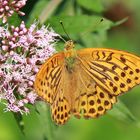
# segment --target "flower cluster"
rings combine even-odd
[[[26,3],[27,0],[0,0],[0,18],[4,19],[2,20],[4,24],[7,20],[7,16],[8,17],[12,16],[14,12],[16,12],[20,15],[22,16],[25,14],[23,12],[19,11]]]
[[[6,27],[0,27],[0,82],[0,99],[3,99],[7,101],[3,103],[6,105],[6,111],[20,112],[23,113],[23,112],[28,113],[29,109],[24,105],[29,104],[34,104],[35,100],[37,96],[34,91],[33,84],[35,79],[35,75],[38,71],[39,64],[41,64],[49,57],[55,52],[54,45],[56,40],[55,37],[58,36],[53,30],[48,27],[47,28],[44,24],[41,28],[38,28],[38,23],[36,22],[29,27],[31,28],[26,28],[25,23],[23,22],[22,21],[19,27],[10,26],[12,27],[4,26]]]

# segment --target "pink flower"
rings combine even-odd
[[[26,104],[34,104],[37,97],[37,95],[34,90],[33,85],[35,79],[35,75],[38,71],[40,65],[38,65],[38,61],[40,62],[39,64],[41,64],[49,57],[55,52],[55,50],[54,46],[56,41],[55,37],[60,36],[51,29],[49,28],[44,25],[40,28],[38,28],[38,26],[37,22],[36,22],[29,27],[31,28],[26,28],[26,27],[23,21],[18,28],[13,26],[8,28],[8,27],[3,28],[3,27],[0,28],[1,32],[0,33],[1,43],[2,43],[0,47],[0,60],[1,64],[0,69],[0,98],[5,100],[8,102],[3,104],[7,105],[5,111],[10,111],[24,113],[24,112],[28,114],[29,110],[26,106]]]
[[[6,23],[7,22],[7,18],[13,15],[14,12],[16,12],[20,15],[22,16],[25,15],[23,12],[19,11],[26,3],[27,0],[0,0],[0,18],[2,18],[3,23]]]

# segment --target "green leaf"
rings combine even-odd
[[[8,19],[8,24],[11,25],[17,26],[20,25],[21,21],[21,19],[20,19],[18,14],[16,13],[15,13],[10,17]]]
[[[82,34],[82,33],[95,31],[104,30],[110,29],[113,24],[112,22],[106,19],[105,18],[103,22],[100,22],[102,18],[103,17],[97,16],[93,16],[82,15],[78,16],[62,16],[52,17],[52,18],[48,20],[49,21],[45,23],[46,25],[50,24],[51,28],[52,26],[54,30],[58,33],[62,35],[66,35],[65,34],[60,24],[60,21],[62,21],[64,25],[65,29],[66,30],[68,34]]]
[[[84,0],[77,0],[77,3],[84,8],[88,10],[100,13],[104,10],[103,3],[102,4],[101,0],[86,0],[88,1]]]
[[[76,41],[76,50],[77,48],[86,47],[90,47],[101,46],[101,44],[105,41],[107,37],[107,33],[106,31],[112,27],[114,23],[106,19],[105,19],[101,22],[102,17],[98,16],[93,16],[81,15],[79,16],[60,16],[51,18],[46,24],[47,25],[49,24],[57,33],[61,35],[66,37],[66,40],[68,40],[68,39],[62,27],[61,26],[60,21],[62,21],[65,29],[68,34],[69,35],[71,39]],[[62,47],[65,45],[63,45],[58,48],[64,48]],[[77,47],[77,44],[81,45]],[[61,50],[63,49],[60,49]]]
[[[32,9],[32,11],[30,13],[28,21],[28,25],[29,25],[34,22],[35,19],[38,19],[42,11],[43,8],[44,10],[44,7],[48,4],[49,0],[41,0],[39,1],[38,1]]]
[[[48,5],[45,6],[45,7],[42,11],[39,17],[40,23],[44,23],[47,19],[48,21],[48,19],[54,12],[58,7],[62,1],[63,0],[51,0],[53,1],[49,1]]]
[[[63,1],[63,2],[62,6],[59,6],[56,11],[55,13],[60,16],[61,16],[64,15],[62,16],[67,15],[74,15],[75,13],[75,5],[74,7],[75,1],[69,0],[71,1]]]
[[[36,106],[36,110],[37,112],[38,118],[42,124],[42,130],[40,131],[44,132],[44,140],[46,139],[51,140],[55,139],[54,138],[54,133],[57,127],[54,123],[51,118],[50,111],[46,104],[47,103],[41,102],[37,102]]]
[[[3,24],[2,21],[2,19],[0,19],[0,26],[2,26],[8,23],[10,25],[18,26],[21,22],[21,19],[20,19],[18,14],[16,13],[15,12],[12,16],[7,18],[7,22]]]
[[[115,104],[113,109],[109,112],[108,113],[112,116],[118,119],[119,120],[123,121],[127,123],[135,123],[133,124],[139,125],[139,122],[138,121],[128,108],[119,100],[120,101],[116,103],[118,104]]]
[[[93,48],[97,47],[101,47],[104,41],[106,41],[107,37],[107,35],[106,31],[100,31],[97,33],[89,33],[82,36],[81,37],[83,44],[84,42],[84,47],[91,47],[89,48],[95,47]]]
[[[22,134],[24,134],[24,124],[22,115],[19,113],[15,113],[13,112],[14,117],[20,130],[21,130]]]
[[[2,26],[3,25],[2,20],[0,17],[0,26]]]

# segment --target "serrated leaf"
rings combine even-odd
[[[102,4],[101,0],[86,0],[88,1],[84,0],[77,0],[77,3],[84,8],[88,10],[89,10],[100,13],[101,12],[104,10],[103,3]]]

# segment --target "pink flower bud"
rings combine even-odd
[[[17,37],[19,34],[16,32],[14,32],[14,36]]]
[[[20,100],[18,103],[19,108],[20,107],[24,106],[24,104],[23,100]]]
[[[12,25],[11,27],[12,31],[16,28]]]
[[[8,17],[4,16],[2,22],[5,23],[7,22],[7,18]]]
[[[29,109],[25,107],[24,106],[24,111],[27,113],[29,113]]]
[[[17,33],[19,31],[19,27],[16,27],[15,30]]]
[[[22,20],[20,27],[21,29],[25,28],[25,24]]]
[[[3,45],[2,48],[3,51],[8,51],[8,49],[9,47],[5,45]]]
[[[33,82],[31,81],[29,81],[28,84],[29,86],[33,86]]]
[[[6,6],[8,3],[9,2],[5,0],[4,2],[3,0],[3,6]]]
[[[16,46],[16,44],[12,44],[11,47],[11,48],[15,48]]]
[[[4,8],[0,8],[0,9],[1,14],[4,10]]]
[[[11,40],[13,41],[16,41],[16,38],[14,37],[13,36]]]
[[[2,40],[2,43],[5,44],[7,42],[4,40]]]
[[[39,70],[36,66],[33,70],[36,74]]]
[[[5,10],[8,11],[10,9],[9,6],[5,6]]]
[[[25,14],[24,12],[18,11],[18,14],[22,16],[26,15]]]
[[[23,32],[26,33],[27,33],[27,29],[25,28],[23,28]]]
[[[13,41],[10,41],[9,44],[10,45],[12,46],[14,44]]]
[[[23,99],[23,101],[26,105],[28,102],[28,100],[27,99]]]
[[[21,31],[20,30],[19,35],[23,35],[24,33],[25,32]]]
[[[10,53],[8,54],[13,55],[14,53],[14,51],[10,51]]]
[[[11,15],[15,12],[12,10],[9,11],[10,15]]]

